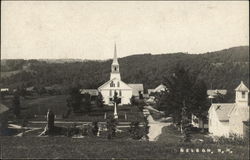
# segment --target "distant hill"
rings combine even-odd
[[[246,85],[249,86],[249,46],[240,46],[219,51],[200,54],[177,53],[153,55],[149,54],[143,54],[124,57],[119,59],[122,80],[128,83],[143,83],[145,89],[154,88],[163,81],[163,77],[171,75],[173,72],[173,68],[178,64],[183,66],[193,72],[197,72],[199,74],[199,78],[204,79],[209,89],[210,88],[227,89],[232,92],[242,79]],[[74,82],[72,81],[79,81],[83,88],[96,88],[108,80],[112,61],[110,60],[105,61],[77,60],[72,59],[68,60],[4,60],[4,63],[1,63],[1,67],[2,75],[9,75],[7,76],[2,76],[1,81],[1,86],[14,88],[20,86],[47,86],[55,84],[59,84],[63,86],[68,86]],[[15,74],[7,74],[7,72],[11,72]]]

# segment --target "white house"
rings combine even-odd
[[[208,112],[209,112],[209,132],[213,134],[215,136],[224,136],[228,137],[231,134],[236,134],[240,136],[243,136],[243,126],[245,121],[249,121],[249,114],[248,97],[249,89],[245,86],[243,82],[241,82],[241,83],[235,90],[236,94],[235,99],[235,103],[216,103],[212,104]]]
[[[156,93],[159,92],[157,93],[164,91],[168,90],[167,89],[167,87],[165,85],[161,84],[159,85],[154,89],[148,89],[148,93],[150,96],[150,93]]]
[[[143,89],[143,84],[128,84],[128,87],[129,85],[132,89],[132,95],[136,97],[139,97],[140,94],[143,94],[144,88]]]
[[[103,96],[104,104],[108,105],[112,105],[112,99],[116,91],[118,93],[118,97],[121,98],[121,102],[120,105],[129,104],[130,104],[130,100],[132,96],[132,88],[127,84],[121,80],[121,78],[119,68],[119,64],[117,59],[117,55],[116,46],[115,44],[114,51],[114,56],[111,68],[110,80],[105,83],[98,88],[98,91],[101,92],[102,96]]]
[[[1,88],[1,92],[9,92],[9,88]]]

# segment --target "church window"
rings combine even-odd
[[[115,87],[115,83],[113,81],[110,83],[110,87]]]
[[[116,67],[114,67],[115,72],[116,71]]]
[[[109,95],[112,96],[112,90],[109,90]]]
[[[120,87],[120,84],[118,80],[117,85],[117,87]]]
[[[242,98],[245,98],[245,92],[242,92]]]
[[[122,96],[122,93],[120,89],[119,92],[119,96]]]

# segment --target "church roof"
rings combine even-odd
[[[0,114],[1,114],[9,110],[10,109],[6,106],[0,103]]]
[[[80,93],[83,94],[87,93],[91,95],[92,96],[98,96],[98,90],[96,89],[80,89]]]
[[[215,103],[211,105],[210,109],[214,109],[214,110],[216,113],[218,117],[219,121],[224,122],[230,121],[229,120],[229,115],[233,108],[234,108],[235,104],[233,103]]]
[[[240,84],[235,90],[236,91],[245,91],[249,92],[249,89],[247,88],[243,82],[242,80]]]
[[[129,85],[132,89],[132,95],[137,96],[139,96],[139,91],[141,91],[143,95],[143,89],[144,91],[143,84],[128,84],[128,87]]]

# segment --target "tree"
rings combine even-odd
[[[181,114],[183,106],[183,102],[184,102],[187,108],[187,113],[189,114],[191,110],[190,110],[193,103],[192,102],[193,99],[192,94],[192,88],[195,82],[195,77],[189,73],[189,71],[178,65],[175,69],[173,75],[168,78],[165,77],[165,85],[167,86],[168,90],[161,93],[159,97],[158,102],[159,108],[165,111],[166,115],[168,115],[172,116],[174,121],[177,125],[181,123]]]
[[[169,77],[165,78],[165,84],[169,90],[162,92],[158,101],[159,108],[165,111],[166,115],[172,116],[173,118],[174,123],[181,126],[181,131],[183,125],[186,125],[181,123],[187,122],[182,118],[186,117],[190,119],[193,109],[197,107],[197,103],[196,100],[194,93],[195,92],[194,87],[197,79],[197,75],[190,73],[190,71],[181,66],[177,66],[175,69],[173,74]],[[183,109],[185,109],[185,116],[183,116]]]
[[[83,101],[84,99],[83,104],[83,106],[85,111],[90,112],[91,110],[91,97],[89,93],[85,93],[83,96]]]
[[[116,136],[116,129],[117,123],[116,118],[115,120],[113,116],[108,116],[106,123],[107,123],[107,134],[108,132],[107,137],[108,139],[112,139],[111,138]]]
[[[193,89],[194,104],[192,108],[192,113],[198,118],[202,121],[202,133],[204,130],[204,123],[207,119],[208,110],[210,106],[207,96],[207,87],[204,81],[202,80],[198,80]]]
[[[98,121],[97,123],[96,121],[92,123],[92,132],[94,136],[97,136],[98,130]]]
[[[15,93],[13,99],[13,112],[16,117],[19,117],[20,113],[20,97],[18,93]]]
[[[82,100],[82,96],[79,90],[80,89],[76,87],[72,87],[70,90],[69,94],[70,94],[68,98],[67,99],[67,104],[68,108],[73,110],[73,112],[78,112],[82,110],[80,110],[81,108]]]
[[[97,102],[96,100],[97,104],[97,106],[101,108],[104,106],[104,102],[103,97],[101,93],[102,92],[98,92]]]
[[[181,122],[181,132],[184,133],[184,137],[183,141],[186,142],[190,142],[191,138],[190,131],[191,131],[191,127],[190,120],[189,116],[187,112],[187,107],[185,105],[185,101],[183,105],[185,106],[182,108],[181,117],[182,115]]]
[[[113,98],[113,103],[117,105],[121,103],[121,98],[118,97],[118,94],[115,90]]]
[[[148,118],[146,117],[144,117],[144,136],[146,139],[147,141],[149,139],[148,135],[150,126],[149,125]]]
[[[135,96],[132,96],[130,100],[130,103],[133,105],[138,105],[137,100],[136,102]]]
[[[139,91],[139,99],[143,100],[141,99],[143,99],[143,95],[141,91]]]
[[[140,130],[139,123],[139,121],[135,121],[131,122],[129,130],[130,136],[132,139],[137,139],[137,140],[141,138],[143,136]]]

